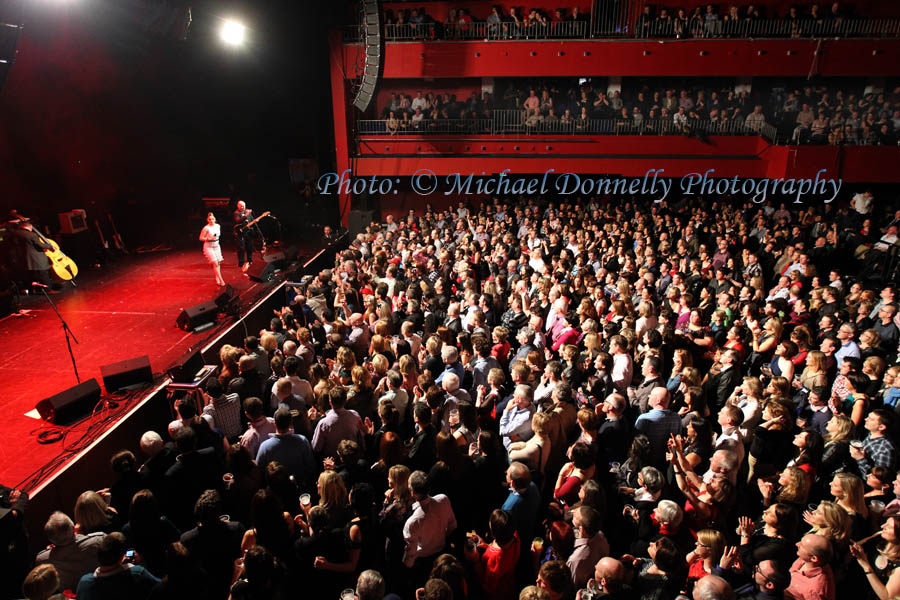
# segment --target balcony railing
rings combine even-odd
[[[489,135],[529,135],[534,134],[579,135],[686,135],[702,138],[721,135],[736,136],[748,135],[761,136],[774,143],[776,143],[777,128],[769,124],[754,125],[739,121],[688,120],[686,124],[680,125],[672,119],[644,119],[639,121],[619,119],[576,119],[567,122],[559,120],[546,121],[526,117],[524,111],[512,110],[496,110],[490,119],[424,119],[417,121],[397,119],[393,120],[358,120],[358,133],[363,136],[452,134]]]
[[[441,40],[450,41],[483,40],[597,39],[614,38],[662,39],[791,38],[797,39],[830,37],[851,38],[900,38],[900,19],[799,19],[715,20],[695,19],[683,21],[639,18],[631,22],[611,14],[598,16],[593,23],[586,21],[570,21],[531,25],[508,22],[495,23],[479,22],[463,25],[436,23],[385,25],[385,41],[402,41]],[[345,30],[345,41],[356,42],[362,38],[357,27]]]
[[[646,21],[638,19],[633,28],[633,36],[639,38],[691,38],[704,39],[727,38],[811,38],[832,37],[855,38],[893,38],[900,37],[900,19],[832,19],[826,20],[804,19],[711,20],[669,21],[652,20]],[[609,34],[596,30],[595,35],[602,37]]]

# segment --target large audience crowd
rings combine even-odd
[[[780,140],[800,144],[857,145],[897,145],[900,126],[900,86],[887,93],[856,91],[832,86],[786,83],[759,89],[735,91],[734,87],[715,88],[700,80],[696,85],[677,88],[624,82],[621,90],[605,91],[587,81],[546,80],[530,81],[509,80],[500,84],[496,95],[474,91],[468,98],[459,99],[452,93],[393,93],[381,112],[386,133],[425,132],[434,129],[444,133],[454,129],[443,128],[442,123],[464,128],[466,121],[476,126],[496,116],[496,109],[521,111],[516,119],[506,117],[494,127],[513,127],[530,131],[638,134],[676,134],[699,130],[707,134],[735,132],[741,127],[755,132],[766,124],[776,126]]]
[[[579,204],[524,197],[386,219],[358,235],[330,268],[309,281],[259,335],[221,349],[221,370],[201,394],[180,398],[169,431],[147,431],[140,439],[141,456],[125,450],[112,456],[109,488],[81,493],[71,513],[48,514],[44,531],[50,545],[38,555],[22,589],[29,600],[43,600],[60,590],[73,590],[79,599],[275,599],[303,597],[371,600],[558,599],[776,599],[890,598],[900,593],[900,486],[897,420],[900,392],[898,289],[879,268],[895,257],[900,214],[879,210],[872,194],[864,191],[844,206],[762,206],[738,199],[653,202],[584,198]],[[22,498],[14,491],[5,497],[21,519]]]
[[[604,35],[682,39],[760,36],[781,37],[839,36],[858,32],[851,24],[853,15],[850,10],[837,1],[826,6],[814,3],[805,6],[793,5],[779,15],[769,7],[751,4],[745,6],[710,4],[696,5],[692,8],[645,4],[635,23],[627,22],[624,4],[602,2],[593,24],[595,34]],[[588,37],[592,14],[578,6],[557,8],[551,11],[538,8],[523,9],[517,6],[499,4],[473,12],[468,7],[450,8],[444,18],[434,18],[424,6],[405,9],[385,9],[383,17],[388,39],[462,39],[477,38],[500,39],[535,39],[559,37]]]

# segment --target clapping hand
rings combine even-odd
[[[366,417],[363,422],[364,430],[367,435],[373,435],[375,430],[374,424],[370,418]]]
[[[753,522],[750,517],[746,516],[739,517],[739,525],[738,529],[742,537],[749,537],[752,535],[754,528]]]
[[[323,459],[323,466],[324,470],[329,471],[334,470],[335,464],[335,459],[332,457],[327,457]]]

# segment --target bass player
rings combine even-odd
[[[54,250],[53,246],[35,230],[29,218],[19,216],[19,218],[10,222],[18,225],[13,233],[23,257],[23,262],[28,274],[28,281],[40,283],[49,287],[51,283],[49,273],[51,262],[44,250]]]

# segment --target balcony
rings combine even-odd
[[[900,19],[878,19],[817,20],[813,19],[759,19],[750,21],[704,20],[687,21],[682,24],[677,21],[639,20],[633,23],[604,20],[593,24],[586,21],[566,21],[530,26],[524,24],[475,22],[468,25],[448,25],[440,23],[408,24],[386,24],[384,30],[385,40],[389,42],[420,41],[490,41],[543,40],[620,39],[680,39],[802,39],[825,38],[858,39],[900,39]],[[350,28],[345,31],[344,42],[355,43],[362,39],[361,28]]]
[[[747,124],[743,121],[724,121],[692,120],[680,126],[672,119],[643,119],[638,122],[615,119],[577,119],[549,122],[529,120],[523,110],[494,110],[490,119],[424,119],[417,121],[396,119],[392,120],[357,120],[357,133],[362,137],[451,135],[460,136],[484,135],[493,136],[545,135],[560,136],[640,136],[685,135],[704,139],[713,136],[761,136],[771,143],[776,143],[776,129],[773,125],[763,124],[758,126]]]

